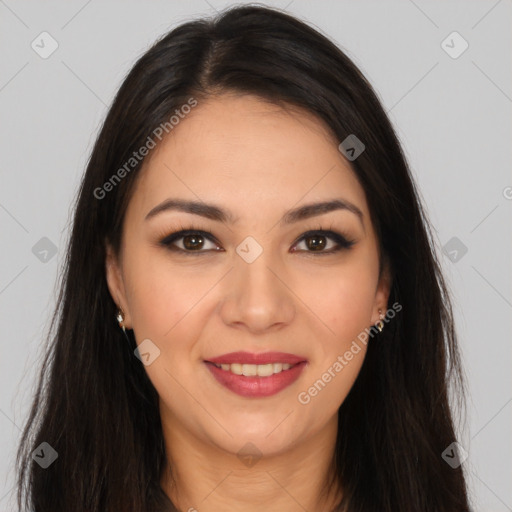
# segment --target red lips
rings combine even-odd
[[[205,360],[207,362],[211,362],[217,364],[231,364],[235,363],[260,365],[272,363],[287,363],[291,365],[302,362],[307,361],[306,358],[292,354],[280,352],[250,353],[249,352],[240,351],[226,354]]]

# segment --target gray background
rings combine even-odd
[[[376,89],[397,130],[435,229],[441,258],[451,286],[469,390],[467,428],[459,434],[459,442],[470,455],[464,463],[477,511],[512,511],[512,452],[511,319],[512,299],[510,218],[512,203],[511,153],[511,36],[512,4],[510,0],[444,2],[412,0],[382,2],[275,0],[266,4],[284,8],[315,26],[338,43],[357,64]],[[72,1],[48,2],[0,0],[0,223],[1,231],[0,306],[1,351],[0,364],[0,510],[14,510],[14,453],[28,409],[41,356],[41,343],[55,300],[57,274],[62,262],[71,219],[71,205],[100,123],[122,79],[135,60],[159,35],[191,17],[214,13],[233,2],[215,1]],[[45,60],[30,47],[43,31],[48,31],[60,46]],[[448,54],[441,43],[455,30],[470,44],[467,50],[455,59]],[[452,53],[462,50],[460,39],[447,39]],[[48,240],[39,241],[45,236],[57,249],[53,255]]]

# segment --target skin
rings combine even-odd
[[[124,327],[133,329],[138,344],[148,338],[160,349],[160,355],[145,368],[160,397],[160,409],[167,456],[176,484],[168,469],[161,479],[162,487],[177,506],[184,511],[279,511],[330,510],[341,496],[342,488],[329,494],[322,492],[329,470],[337,433],[337,411],[353,385],[365,357],[365,346],[306,406],[298,402],[298,394],[309,389],[365,329],[379,321],[379,309],[386,312],[390,286],[387,268],[379,280],[379,259],[377,239],[371,223],[365,193],[326,126],[309,112],[281,108],[249,95],[224,94],[199,103],[147,158],[127,209],[119,258],[107,245],[106,277],[112,297],[124,312]],[[253,352],[281,351],[304,356],[309,362],[297,381],[272,397],[244,398],[221,386],[210,373],[203,360],[238,350]],[[167,211],[145,221],[147,212],[169,197],[213,203],[232,212],[238,220],[233,225],[182,212]],[[285,226],[277,223],[285,212],[298,206],[339,197],[357,206],[363,213],[362,221],[349,210],[338,210]],[[356,241],[353,247],[321,256],[298,238],[307,231],[321,229],[337,231]],[[182,229],[200,229],[212,234],[216,242],[205,239],[193,255],[182,255],[158,244],[166,235]],[[264,250],[254,262],[248,264],[235,250],[248,235],[254,238]],[[236,454],[250,441],[262,456],[251,468],[244,464]],[[326,252],[338,243],[325,237]],[[173,245],[183,248],[183,237]]]

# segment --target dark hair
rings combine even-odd
[[[322,120],[339,142],[354,133],[365,145],[364,153],[349,163],[365,192],[384,261],[388,262],[393,278],[389,302],[402,304],[404,310],[385,327],[378,341],[370,342],[361,371],[339,411],[339,429],[329,486],[340,483],[344,494],[340,509],[352,512],[455,512],[470,510],[462,467],[453,468],[442,459],[442,452],[456,439],[450,404],[450,384],[463,406],[464,386],[451,307],[428,221],[396,135],[372,87],[349,58],[317,30],[278,10],[255,5],[231,7],[214,18],[189,21],[170,31],[141,56],[122,83],[97,138],[80,187],[57,306],[51,321],[38,387],[17,454],[18,504],[36,512],[114,512],[176,510],[159,485],[166,463],[157,394],[134,350],[137,346],[131,331],[128,344],[116,321],[116,304],[110,295],[105,276],[106,241],[119,251],[125,211],[144,158],[114,183],[113,176],[170,116],[193,97],[198,102],[222,93],[251,94],[276,104],[301,108]],[[58,453],[58,459],[45,470],[32,460],[32,452],[45,441]],[[109,181],[109,193],[98,199],[98,191]]]

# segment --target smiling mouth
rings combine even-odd
[[[224,371],[229,372],[236,375],[250,377],[266,377],[286,371],[300,363],[293,364],[285,363],[273,363],[254,365],[256,364],[243,364],[239,363],[225,364],[220,364],[208,362],[209,363]]]
[[[308,363],[298,357],[294,356],[298,362],[294,362],[292,357],[286,356],[290,362],[269,362],[266,355],[267,361],[263,364],[259,364],[232,362],[233,363],[222,362],[204,361],[215,380],[230,391],[247,398],[262,398],[274,395],[291,385],[298,379]],[[233,360],[233,356],[228,356]]]

